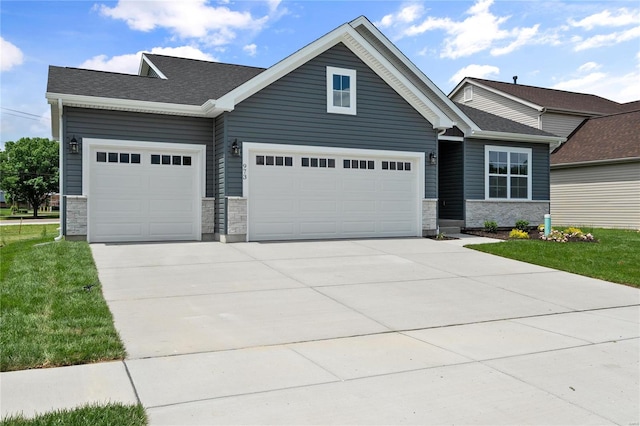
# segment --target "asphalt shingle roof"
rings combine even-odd
[[[127,74],[72,68],[49,66],[47,92],[121,99],[192,105],[201,105],[210,99],[217,99],[265,70],[258,68],[189,59],[147,54],[147,56],[168,79],[164,79]]]
[[[551,165],[566,164],[580,162],[640,157],[640,110],[622,113],[588,119],[571,134],[566,142],[551,155]]]
[[[558,90],[496,81],[474,78],[468,79],[479,83],[546,108],[559,110],[576,111],[598,114],[611,114],[625,111],[626,109],[621,104],[595,95]]]
[[[515,121],[511,120],[456,102],[456,104],[462,111],[466,115],[484,131],[491,131],[529,135],[546,136],[552,137],[557,136],[539,129],[519,123]]]

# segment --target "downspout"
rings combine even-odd
[[[58,101],[59,122],[58,126],[59,152],[59,206],[60,218],[59,235],[53,239],[57,242],[62,240],[64,236],[63,233],[63,225],[66,221],[66,209],[63,201],[64,199],[63,193],[64,175],[63,156],[64,150],[63,123],[63,103],[61,98],[58,98],[57,103]]]

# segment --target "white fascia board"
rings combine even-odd
[[[562,143],[566,141],[566,138],[552,136],[530,135],[516,133],[489,131],[484,131],[481,130],[477,131],[472,131],[465,136],[469,138],[501,140],[505,140],[517,142],[522,142],[545,143],[549,144],[558,142]]]
[[[47,92],[46,97],[50,102],[58,99],[62,99],[64,105],[69,106],[131,111],[176,115],[203,117],[207,116],[203,106],[144,101],[136,100],[130,100],[80,95],[63,94]]]
[[[392,43],[388,39],[385,35],[365,17],[361,16],[350,23],[353,28],[363,26],[376,36],[379,41],[388,49],[411,71],[440,98],[440,100],[448,106],[473,129],[479,129],[455,104],[451,99],[444,94],[441,89],[437,86],[405,55]]]
[[[144,53],[142,54],[141,63],[139,69],[138,75],[142,75],[141,74],[143,68],[143,64],[147,64],[158,76],[159,78],[163,79],[167,79],[167,78],[152,62]]]

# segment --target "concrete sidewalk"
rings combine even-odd
[[[370,240],[222,245],[215,243],[92,245],[104,292],[129,355],[124,362],[0,374],[1,416],[21,410],[28,414],[95,401],[143,402],[153,424],[338,424],[456,423],[479,424],[637,424],[639,420],[640,292],[636,289],[500,258],[462,248],[460,244],[478,240],[385,239]]]

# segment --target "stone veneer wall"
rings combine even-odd
[[[465,226],[469,228],[479,228],[483,227],[485,221],[496,221],[499,227],[514,227],[517,220],[528,220],[531,226],[536,226],[544,222],[544,214],[549,213],[550,205],[549,201],[496,201],[474,200],[466,200],[466,217]]]
[[[87,233],[87,198],[84,196],[74,196],[66,195],[66,235],[67,239],[80,240],[86,239]]]
[[[201,232],[203,241],[210,241],[214,239],[215,217],[215,198],[203,198],[202,200],[201,207],[202,211],[201,216]]]
[[[430,235],[435,235],[437,231],[437,209],[438,199],[422,199],[422,232],[423,236]]]
[[[227,197],[227,235],[220,235],[220,241],[225,242],[242,242],[246,241],[247,227],[247,198],[241,197]]]

